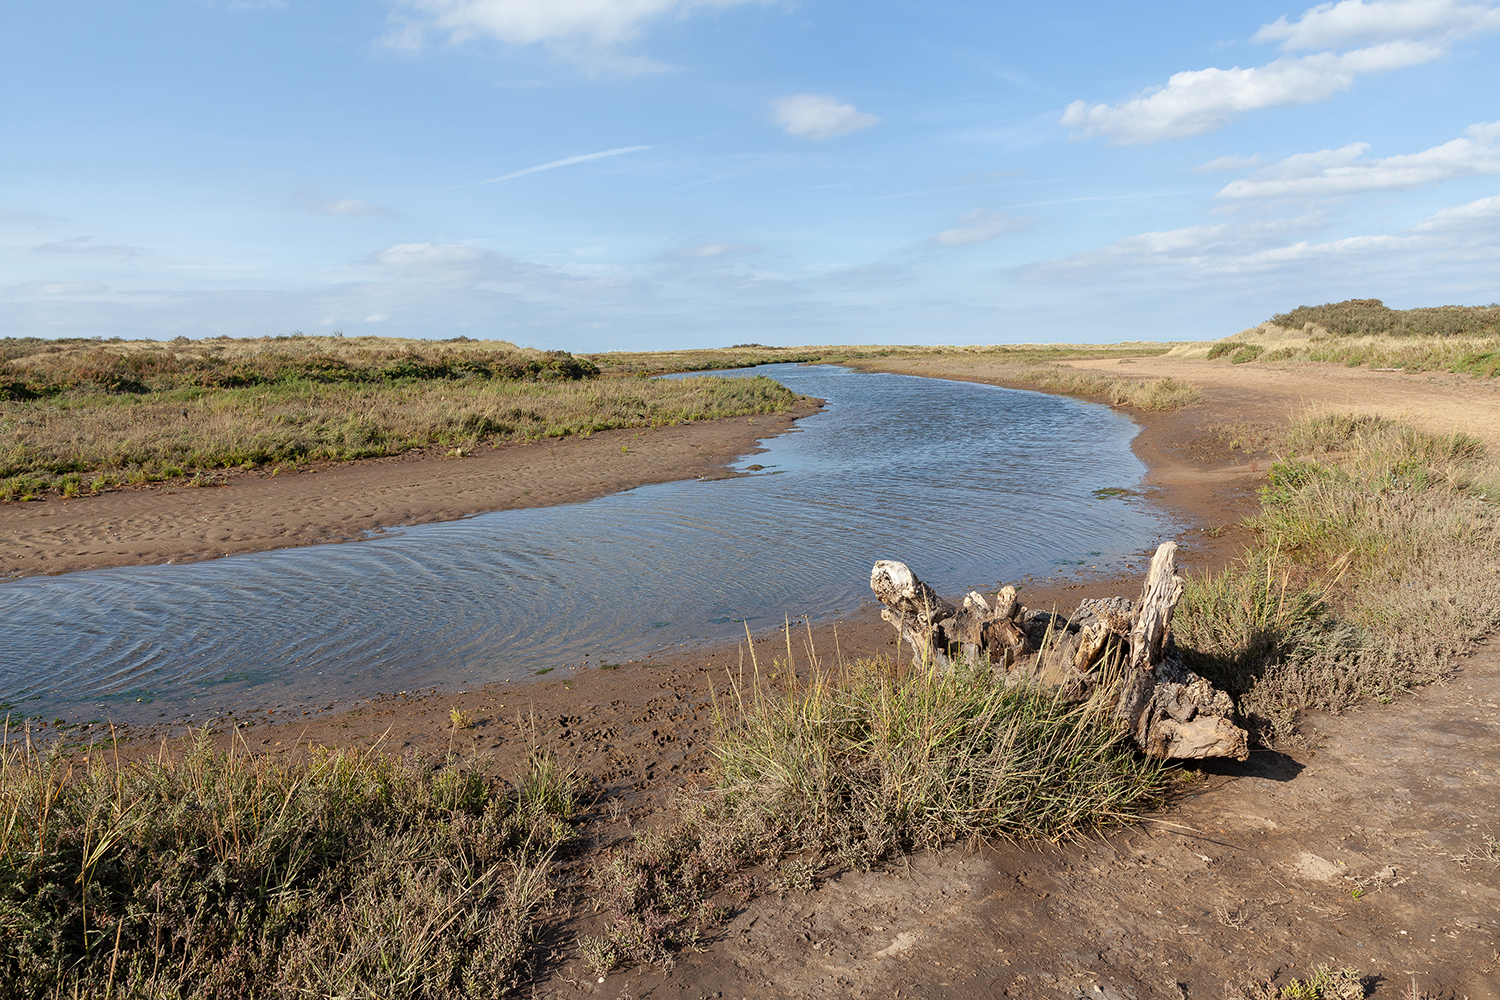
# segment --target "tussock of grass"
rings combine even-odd
[[[876,661],[779,684],[755,683],[720,714],[711,790],[687,804],[676,826],[643,837],[597,870],[596,889],[615,914],[606,936],[589,941],[586,950],[601,970],[623,961],[670,963],[672,951],[690,943],[717,918],[709,903],[745,867],[762,863],[761,889],[812,888],[814,875],[870,866],[901,851],[977,836],[1057,840],[1122,822],[1155,804],[1164,781],[1161,766],[1140,756],[1127,736],[1100,717],[1100,705],[1068,705],[1054,690],[1007,684],[984,666],[942,671]]]
[[[1025,369],[1018,373],[1015,380],[1047,390],[1077,395],[1105,396],[1113,405],[1127,405],[1143,411],[1168,412],[1183,408],[1201,399],[1201,392],[1197,387],[1168,377],[1159,379],[1137,380],[1110,377],[1097,372],[1058,365]]]
[[[1128,739],[1098,718],[1095,707],[1070,705],[1050,689],[1007,684],[985,666],[936,671],[919,664],[900,667],[879,661],[858,663],[777,692],[759,685],[724,725],[715,745],[717,784],[726,803],[737,814],[774,833],[787,848],[850,851],[872,859],[969,836],[1057,839],[1119,821],[1151,800],[1158,783],[1157,767],[1139,758]]]
[[[578,435],[622,427],[649,427],[748,414],[786,412],[798,398],[782,386],[764,377],[751,379],[638,380],[624,379],[554,382],[522,382],[498,380],[425,381],[340,385],[295,381],[251,388],[178,390],[141,396],[98,393],[0,404],[0,499],[16,499],[49,491],[101,490],[113,485],[185,476],[216,469],[383,456],[425,447],[460,449]]]
[[[552,857],[570,836],[571,786],[548,760],[537,757],[516,792],[459,765],[429,771],[379,754],[313,750],[303,763],[281,763],[240,753],[220,754],[200,735],[176,753],[134,765],[106,762],[99,746],[85,759],[8,742],[0,756],[0,997],[177,996],[211,997],[360,996],[472,997],[497,995],[519,981],[529,960],[535,910],[548,895]]]
[[[1476,439],[1464,434],[1432,435],[1380,418],[1331,415],[1305,420],[1288,431],[1287,446],[1304,457],[1276,463],[1262,495],[1262,511],[1249,522],[1260,540],[1240,564],[1214,576],[1191,578],[1173,626],[1192,667],[1238,696],[1241,711],[1260,718],[1285,735],[1297,713],[1308,707],[1338,711],[1367,696],[1380,698],[1445,675],[1454,657],[1500,626],[1500,503],[1500,474]]]

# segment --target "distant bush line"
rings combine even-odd
[[[526,351],[509,345],[481,350],[422,345],[398,349],[330,349],[294,350],[268,342],[179,341],[168,344],[112,344],[94,341],[50,341],[37,338],[6,338],[0,342],[0,400],[30,400],[74,391],[141,394],[187,388],[238,388],[308,382],[325,384],[468,379],[520,381],[566,381],[598,377],[598,366],[564,351]]]
[[[1454,336],[1487,337],[1500,336],[1500,303],[1474,307],[1450,305],[1399,310],[1388,308],[1380,299],[1352,299],[1341,302],[1312,306],[1300,306],[1290,311],[1273,316],[1269,322],[1286,329],[1299,330],[1311,324],[1336,337],[1372,336],[1419,337],[1450,337]]]

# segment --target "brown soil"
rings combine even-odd
[[[733,916],[703,951],[680,956],[675,970],[629,969],[597,982],[577,951],[575,931],[596,929],[602,917],[583,904],[555,912],[533,994],[562,997],[1095,997],[1129,1000],[1222,997],[1225,982],[1304,976],[1318,963],[1352,967],[1368,977],[1376,996],[1396,996],[1413,981],[1431,997],[1500,998],[1500,853],[1484,839],[1500,835],[1500,647],[1471,656],[1451,682],[1344,716],[1310,719],[1308,749],[1185,770],[1169,809],[1105,839],[1065,845],[966,844],[912,859],[884,872],[838,876],[812,892],[725,901]],[[217,723],[254,751],[288,755],[309,744],[383,747],[419,757],[479,753],[510,775],[536,745],[555,751],[592,789],[580,831],[589,848],[604,849],[665,818],[672,799],[689,791],[707,767],[715,703],[731,696],[730,677],[749,663],[749,643],[682,652],[612,669],[556,673],[527,686],[383,697],[347,710],[286,717],[252,711]],[[1174,415],[1143,415],[1135,448],[1152,469],[1147,485],[1194,527],[1182,541],[1188,571],[1211,569],[1234,557],[1246,538],[1234,524],[1252,508],[1267,456],[1256,447],[1300,405],[1363,410],[1391,399],[1390,415],[1443,421],[1495,403],[1490,387],[1470,382],[1422,382],[1423,409],[1372,388],[1403,377],[1354,373],[1349,388],[1323,371],[1296,373],[1140,358],[1131,375],[1173,374],[1202,386],[1206,401]],[[805,664],[810,643],[825,662],[894,651],[890,631],[868,610],[790,638],[795,659]],[[1135,592],[1138,577],[1035,581],[1021,595],[1031,606],[1070,606],[1080,597]],[[1006,370],[935,362],[888,366],[915,374],[1006,383]],[[787,655],[787,637],[775,632],[752,640],[759,664]],[[1494,442],[1497,428],[1466,418],[1459,425]],[[454,730],[451,707],[468,712],[474,728]],[[560,466],[565,451],[540,452]]]
[[[787,415],[737,418],[638,430],[629,429],[488,450],[461,459],[443,457],[441,452],[415,452],[393,458],[315,465],[277,474],[240,473],[220,487],[153,486],[98,495],[0,506],[0,579],[118,566],[197,561],[233,554],[357,539],[369,532],[399,526],[455,519],[482,512],[573,503],[647,484],[730,474],[722,467],[739,456],[757,452],[756,441],[785,432],[797,418],[815,410],[806,403]]]

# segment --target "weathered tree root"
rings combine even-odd
[[[1071,617],[1029,610],[1019,604],[1015,587],[1003,587],[993,603],[974,591],[958,607],[946,601],[902,563],[882,560],[873,565],[870,587],[884,606],[882,617],[894,625],[917,659],[945,669],[954,662],[975,663],[984,660],[1009,679],[1049,684],[1080,701],[1100,690],[1119,685],[1113,716],[1148,756],[1163,759],[1222,757],[1248,759],[1248,733],[1234,722],[1234,699],[1185,667],[1171,637],[1171,618],[1185,586],[1175,567],[1176,544],[1166,541],[1152,559],[1139,602],[1121,598],[1082,601]]]

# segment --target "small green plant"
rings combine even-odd
[[[620,965],[621,957],[615,946],[607,936],[585,935],[580,942],[580,951],[586,967],[603,982],[603,978]]]
[[[1294,979],[1279,987],[1269,981],[1225,985],[1225,1000],[1363,1000],[1366,994],[1365,979],[1355,970],[1347,968],[1336,969],[1330,966],[1316,965],[1306,980]]]
[[[454,730],[465,730],[473,728],[473,720],[467,712],[455,706],[450,708],[449,715],[451,726]]]

